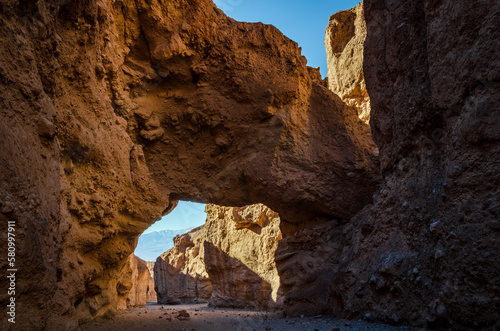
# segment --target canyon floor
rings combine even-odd
[[[379,330],[383,331],[408,330],[419,330],[411,327],[398,327],[377,323],[372,323],[360,320],[351,321],[324,316],[286,318],[280,313],[235,309],[211,308],[204,304],[174,305],[158,305],[154,303],[148,303],[147,307],[131,309],[110,319],[101,319],[81,326],[81,330],[87,331],[136,330],[146,331],[150,330],[211,331],[232,330],[230,331],[262,330],[311,331],[316,330],[320,331],[343,330]],[[187,320],[180,320],[176,318],[181,310],[186,310],[190,316]]]

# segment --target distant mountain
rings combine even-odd
[[[139,237],[138,244],[135,250],[135,255],[142,259],[146,261],[156,261],[157,257],[166,251],[173,247],[173,238],[177,235],[183,234],[190,231],[193,227],[185,229],[179,230],[166,230],[148,233],[149,234],[144,234]]]

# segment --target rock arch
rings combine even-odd
[[[365,137],[366,127],[357,119],[356,112],[327,89],[317,70],[308,67],[297,45],[272,26],[237,22],[227,17],[209,1],[82,1],[51,3],[41,2],[25,4],[22,11],[15,2],[2,3],[2,31],[7,38],[0,48],[2,60],[16,58],[13,63],[2,62],[3,85],[16,84],[3,99],[6,119],[1,138],[12,141],[12,146],[31,146],[20,153],[14,148],[5,150],[2,163],[2,183],[9,184],[14,176],[28,180],[20,185],[6,185],[2,198],[2,219],[15,220],[21,232],[18,262],[27,264],[35,258],[39,261],[31,265],[33,274],[43,274],[38,287],[19,295],[18,300],[37,306],[33,296],[45,304],[32,308],[33,316],[21,322],[28,326],[72,325],[93,317],[112,314],[117,302],[118,275],[124,267],[140,233],[170,208],[179,198],[234,206],[262,202],[277,211],[291,224],[288,234],[303,224],[314,224],[329,219],[346,221],[370,201],[378,179],[375,146]],[[20,286],[31,286],[34,275],[20,280]],[[33,202],[34,209],[25,208],[25,198]],[[18,166],[34,158],[29,169]]]

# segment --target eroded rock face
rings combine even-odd
[[[155,288],[154,277],[154,270],[155,262],[149,261],[146,262],[149,271],[150,273],[150,279],[148,285],[147,298],[147,302],[157,302],[157,296]]]
[[[155,282],[159,303],[209,302],[210,307],[219,307],[271,309],[282,308],[283,301],[280,286],[280,279],[276,268],[275,254],[281,234],[279,229],[280,219],[278,214],[262,204],[239,207],[225,207],[209,204],[206,207],[207,219],[204,225],[180,236],[174,237],[174,247],[160,256],[155,264]]]
[[[147,299],[150,276],[151,276],[149,270],[145,261],[132,254],[129,258],[130,273],[126,273],[122,278],[124,280],[117,285],[117,291],[121,291],[123,293],[127,293],[127,298],[125,304],[119,302],[118,308],[120,309],[145,306],[148,300]],[[128,289],[123,284],[130,281],[131,285]]]
[[[0,2],[0,68],[2,153],[0,162],[1,234],[5,237],[7,221],[16,221],[17,265],[23,268],[16,297],[26,316],[15,326],[24,329],[69,329],[90,318],[111,315],[128,290],[121,291],[119,276],[126,267],[139,234],[173,206],[178,198],[232,205],[263,202],[281,214],[284,246],[277,264],[280,274],[289,275],[283,284],[289,291],[284,300],[291,313],[315,305],[304,299],[320,292],[315,286],[300,286],[317,282],[309,270],[321,270],[331,282],[330,303],[334,310],[351,317],[366,315],[387,321],[443,326],[492,327],[499,318],[498,182],[499,147],[498,98],[499,65],[495,51],[499,50],[498,2],[365,0],[367,31],[364,58],[364,72],[372,106],[371,125],[379,149],[385,181],[372,206],[368,206],[377,183],[376,149],[357,133],[366,129],[357,122],[357,113],[325,88],[317,72],[307,67],[296,45],[271,26],[235,22],[219,12],[209,0],[189,1],[5,1]],[[328,256],[328,263],[321,267],[308,257]],[[5,317],[6,292],[0,292],[2,311]],[[294,269],[303,270],[310,278],[289,273]],[[316,243],[333,246],[323,254]],[[322,242],[325,232],[338,241]],[[344,225],[341,239],[336,219]],[[333,252],[342,249],[338,263]],[[6,278],[0,279],[0,287],[6,288]],[[317,302],[329,302],[322,295]]]
[[[283,233],[284,239],[280,241],[276,256],[277,265],[281,280],[284,298],[284,310],[287,315],[295,316],[304,314],[315,315],[333,312],[342,314],[342,308],[338,306],[339,298],[335,295],[331,295],[329,289],[331,281],[338,271],[339,261],[343,245],[343,222],[329,217],[311,218],[298,224],[283,220],[280,227]],[[368,124],[370,117],[370,101],[366,87],[363,71],[363,46],[366,36],[366,27],[363,10],[363,2],[354,8],[331,15],[326,31],[325,46],[327,51],[328,73],[328,87],[348,105],[344,111],[350,113],[349,120],[349,125],[360,142],[365,146],[370,146],[374,153],[379,153],[372,138],[370,128],[358,122]]]
[[[498,230],[499,209],[500,119],[498,115],[500,64],[496,53],[500,48],[500,31],[498,27],[500,4],[497,0],[476,3],[449,1],[402,1],[364,0],[368,34],[365,45],[365,76],[372,103],[372,132],[378,145],[384,174],[384,183],[372,206],[368,206],[345,227],[340,272],[332,283],[333,296],[339,299],[337,305],[349,318],[369,314],[373,318],[400,323],[412,323],[434,328],[494,328],[499,319],[500,236]]]
[[[2,234],[8,220],[17,221],[18,265],[24,265],[27,276],[19,280],[20,293],[17,298],[30,314],[16,326],[27,328],[72,328],[78,323],[95,317],[112,315],[120,296],[116,276],[125,266],[140,233],[174,206],[178,197],[233,206],[263,201],[291,222],[298,222],[326,215],[346,221],[370,201],[377,180],[374,148],[356,137],[354,132],[359,129],[349,109],[323,85],[318,72],[306,66],[297,45],[271,26],[236,22],[228,18],[208,0],[190,1],[147,2],[102,0],[20,1],[8,0],[1,3],[0,43],[1,135],[3,142],[1,168]],[[2,292],[1,301],[9,299]]]
[[[130,134],[143,144],[148,164],[161,191],[166,195],[181,199],[212,202],[222,205],[240,205],[263,202],[289,221],[303,221],[320,214],[347,219],[372,199],[368,191],[373,191],[376,175],[376,163],[373,157],[374,146],[367,145],[351,132],[362,125],[351,121],[351,111],[324,87],[318,72],[306,67],[297,45],[271,26],[236,22],[226,17],[208,1],[198,1],[195,5],[178,1],[179,7],[173,3],[152,5],[144,3],[139,5],[137,16],[126,17],[140,22],[144,32],[144,40],[133,45],[125,59],[124,70],[117,75],[131,88],[130,93],[123,93],[120,110],[128,113]],[[152,57],[144,65],[147,44]],[[131,67],[139,77],[130,74]],[[264,197],[263,191],[272,193]],[[161,17],[171,12],[170,17]]]
[[[366,37],[366,25],[364,17],[363,2],[352,9],[339,12],[331,16],[326,30],[325,45],[327,56],[328,78],[328,87],[347,104],[355,107],[359,117],[364,123],[369,124],[370,114],[370,99],[366,87],[363,69],[364,57],[364,44]]]
[[[275,254],[281,235],[279,228],[280,218],[278,214],[262,204],[253,205],[242,207],[223,207],[211,204],[206,207],[207,216],[204,246],[206,270],[212,283],[212,294],[209,305],[215,307],[225,307],[275,309],[283,307],[283,299],[280,287],[280,278],[276,269]]]
[[[336,220],[324,221],[322,222],[305,226],[286,223],[281,224],[281,230],[288,232],[278,244],[275,256],[276,263],[281,282],[281,288],[284,298],[284,311],[286,315],[293,316],[308,315],[312,316],[331,313],[331,303],[332,299],[329,290],[331,280],[338,270],[339,260],[342,249],[342,225]]]
[[[212,292],[212,285],[205,268],[205,258],[203,242],[205,238],[205,230],[203,226],[194,229],[185,234],[174,237],[174,247],[158,257],[154,268],[155,288],[158,303],[163,304],[196,303],[194,302],[208,302]]]

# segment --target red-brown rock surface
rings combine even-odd
[[[126,301],[118,304],[118,309],[123,309],[133,307],[138,307],[145,306],[148,300],[147,299],[148,289],[150,277],[150,273],[148,268],[146,262],[132,254],[129,258],[129,271],[122,276],[122,281],[117,286],[117,291],[119,291],[126,294]],[[129,282],[130,287],[124,286]]]
[[[209,302],[211,307],[227,307],[273,309],[282,308],[282,298],[280,290],[280,279],[276,268],[275,254],[281,234],[279,229],[280,221],[279,215],[262,204],[258,204],[242,207],[223,207],[211,204],[205,207],[207,214],[206,224],[187,233],[174,238],[174,247],[158,257],[155,268],[155,282],[159,303]]]
[[[155,290],[154,275],[154,270],[155,262],[149,261],[146,262],[149,271],[150,273],[150,278],[148,284],[147,298],[147,302],[157,302],[157,295]]]
[[[100,316],[112,316],[128,289],[121,291],[119,275],[125,273],[139,234],[182,198],[225,205],[241,205],[262,202],[281,214],[283,241],[276,265],[283,284],[284,305],[289,313],[315,312],[315,305],[352,317],[367,316],[399,323],[415,323],[435,327],[493,327],[499,318],[499,140],[499,2],[365,0],[367,35],[364,54],[364,73],[372,107],[371,124],[382,162],[383,186],[370,207],[378,179],[377,151],[370,142],[354,108],[348,107],[324,86],[317,71],[307,67],[296,44],[269,25],[234,22],[207,0],[139,1],[84,0],[30,1],[5,0],[0,3],[0,138],[0,233],[6,243],[8,221],[16,221],[16,297],[19,317],[15,326],[22,329],[73,329],[78,323]],[[9,296],[2,290],[0,297],[3,317]],[[0,268],[7,270],[6,256],[2,256]],[[0,288],[7,288],[7,278],[1,277]]]

